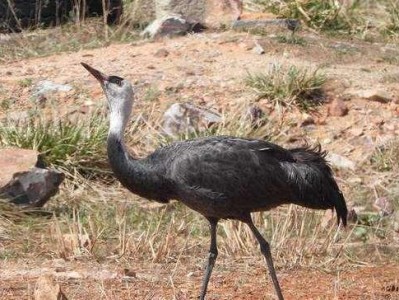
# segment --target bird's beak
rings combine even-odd
[[[102,84],[104,84],[105,81],[108,81],[108,76],[97,70],[88,65],[88,64],[81,62],[82,66],[86,69]]]

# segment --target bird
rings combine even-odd
[[[200,291],[200,299],[205,300],[209,281],[218,255],[216,230],[218,222],[222,219],[231,219],[240,221],[248,225],[259,245],[266,262],[278,300],[284,299],[274,266],[269,244],[254,225],[251,216],[252,212],[267,211],[278,206],[291,203],[309,208],[325,210],[334,208],[339,223],[346,226],[348,210],[344,197],[333,176],[332,170],[326,160],[326,152],[321,149],[320,145],[313,147],[308,145],[291,149],[287,149],[273,143],[263,140],[229,136],[213,136],[173,142],[157,149],[146,157],[142,158],[133,157],[125,147],[124,132],[131,114],[134,100],[134,87],[128,80],[118,76],[107,75],[83,62],[83,66],[99,81],[107,100],[109,109],[109,130],[107,140],[107,153],[110,166],[115,176],[126,189],[144,198],[166,204],[173,199],[179,201],[205,217],[209,223],[210,233],[210,248]]]

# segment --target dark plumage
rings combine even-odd
[[[333,177],[332,172],[325,160],[325,152],[321,151],[320,147],[312,148],[307,147],[288,150],[266,141],[225,136],[209,137],[177,142],[158,149],[148,157],[138,160],[129,155],[125,148],[123,140],[123,131],[130,114],[133,93],[131,85],[126,81],[107,76],[87,65],[83,64],[101,83],[108,100],[110,108],[110,131],[108,139],[108,157],[114,174],[123,185],[134,193],[146,198],[165,203],[172,199],[178,200],[206,217],[210,223],[211,237],[210,252],[200,297],[204,299],[212,269],[217,257],[216,234],[216,225],[220,219],[235,219],[247,223],[257,239],[266,260],[278,298],[283,299],[280,287],[274,269],[269,245],[252,223],[250,212],[265,211],[277,206],[291,203],[315,209],[335,209],[339,220],[346,226],[347,207],[344,198]]]

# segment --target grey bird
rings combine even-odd
[[[218,253],[216,239],[217,224],[220,219],[235,219],[247,224],[260,245],[260,249],[266,260],[268,268],[278,299],[284,299],[275,271],[269,244],[254,225],[251,216],[251,212],[266,211],[278,206],[291,203],[314,209],[335,209],[338,219],[345,227],[347,220],[347,208],[345,200],[333,177],[331,169],[325,159],[325,152],[318,147],[313,148],[305,147],[288,150],[267,141],[226,136],[214,136],[176,142],[160,148],[145,158],[137,159],[129,154],[124,143],[124,131],[132,111],[134,89],[129,81],[117,76],[108,76],[84,63],[82,64],[100,83],[108,101],[110,120],[110,125],[107,146],[109,162],[115,176],[125,188],[142,197],[162,203],[167,203],[172,199],[178,200],[204,216],[210,223],[210,249],[199,299],[205,299],[208,284]]]

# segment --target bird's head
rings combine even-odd
[[[117,76],[110,76],[106,75],[90,66],[82,62],[82,66],[88,70],[100,83],[106,96],[111,114],[115,114],[120,115],[123,119],[127,121],[131,113],[133,103],[134,93],[133,86],[129,81]]]

